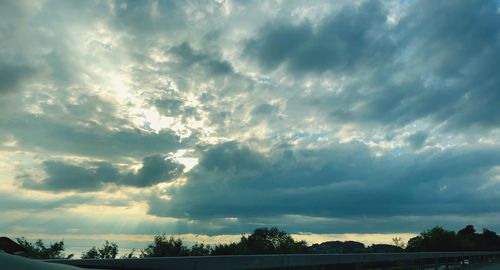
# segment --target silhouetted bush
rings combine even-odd
[[[96,247],[95,246],[86,252],[83,252],[81,256],[82,259],[113,259],[117,256],[118,252],[118,245],[115,243],[106,241],[103,245],[102,248],[96,249]]]
[[[212,249],[210,245],[206,245],[202,243],[201,244],[197,243],[195,243],[189,250],[189,256],[207,256],[211,254],[212,253]]]
[[[189,256],[189,249],[185,246],[180,238],[174,239],[173,237],[167,238],[165,234],[160,235],[156,235],[154,238],[153,243],[149,244],[145,249],[141,251],[141,257],[158,257],[179,256]]]
[[[122,255],[121,259],[127,259],[134,258],[138,258],[135,254],[136,249],[134,247],[130,252],[123,255]]]
[[[213,250],[210,245],[206,245],[202,243],[196,243],[191,247],[187,247],[180,238],[168,237],[164,234],[160,235],[156,235],[152,243],[148,245],[145,249],[141,251],[141,257],[162,257],[185,256],[207,256],[212,254]],[[133,258],[133,251],[126,258]]]

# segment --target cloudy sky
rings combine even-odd
[[[260,226],[277,226],[292,233],[312,236],[393,234],[416,233],[436,225],[456,230],[468,224],[500,231],[500,8],[499,1],[76,1],[11,1],[0,1],[0,233],[11,236],[82,237],[89,234],[106,238],[148,235],[163,232],[180,235],[237,236]]]

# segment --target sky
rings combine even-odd
[[[9,1],[0,1],[0,234],[15,237],[141,241],[157,232],[183,236],[189,241],[229,241],[258,227],[275,226],[313,242],[350,236],[367,241],[395,235],[412,235],[437,225],[456,230],[470,224],[500,232],[500,6],[498,1],[106,1]]]

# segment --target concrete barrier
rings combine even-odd
[[[196,270],[205,269],[209,270],[213,269],[221,270],[248,269],[299,268],[319,266],[346,265],[364,265],[382,263],[387,266],[396,263],[409,266],[414,265],[420,265],[432,263],[436,268],[440,265],[456,265],[460,263],[469,262],[485,263],[494,261],[500,257],[500,252],[422,252],[418,253],[377,253],[355,254],[300,254],[278,255],[247,255],[225,256],[179,257],[163,257],[132,259],[94,259],[46,260],[55,263],[67,264],[84,268],[109,269],[118,269],[122,270],[129,269],[154,270]]]

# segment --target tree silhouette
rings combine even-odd
[[[416,252],[423,251],[456,251],[460,250],[460,246],[458,240],[454,231],[448,231],[443,229],[442,227],[437,226],[429,230],[421,233],[420,235],[410,239],[407,245],[407,250]]]
[[[392,239],[392,240],[394,244],[394,246],[404,249],[406,248],[406,244],[403,239],[404,238],[399,237],[395,237],[393,238]]]
[[[481,246],[482,250],[489,251],[496,250],[500,250],[500,238],[497,234],[496,232],[487,229],[483,229],[483,231],[481,235],[479,235],[479,245]]]
[[[457,237],[460,243],[460,249],[463,251],[468,251],[479,250],[481,249],[479,243],[478,244],[479,237],[473,225],[467,225],[466,227],[461,230],[460,229],[457,233]]]
[[[247,253],[252,254],[282,254],[305,253],[309,252],[306,241],[295,241],[287,232],[279,230],[276,226],[272,228],[258,228],[250,235],[247,237],[242,235],[241,243]]]
[[[212,249],[210,245],[206,245],[202,243],[196,243],[190,248],[189,253],[189,255],[192,256],[207,256],[211,254],[212,253]]]
[[[238,243],[237,243],[231,242],[233,243],[225,244],[216,244],[211,253],[211,255],[234,255],[243,254],[243,252],[241,249],[241,245]]]
[[[58,242],[50,243],[48,247],[40,238],[33,243],[29,242],[23,237],[20,238],[16,238],[17,243],[21,246],[26,250],[26,257],[37,259],[56,259],[73,258],[73,253],[67,256],[63,253],[64,249],[64,243],[62,240]]]
[[[118,253],[118,246],[116,243],[110,242],[106,240],[107,241],[103,244],[102,248],[96,249],[96,247],[95,246],[86,252],[83,252],[81,256],[82,259],[115,259]]]

